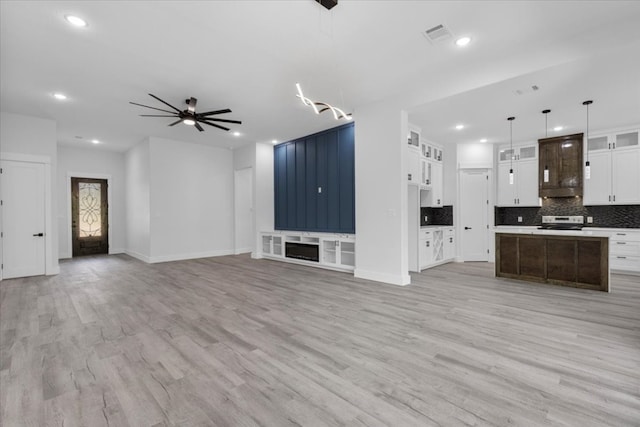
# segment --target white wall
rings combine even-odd
[[[14,154],[28,156],[34,156],[46,159],[45,170],[47,174],[45,186],[45,210],[46,214],[45,223],[46,234],[45,247],[46,264],[45,269],[46,275],[59,273],[58,258],[58,234],[56,218],[57,206],[56,172],[57,168],[57,126],[56,121],[4,112],[0,112],[0,157],[5,157]],[[2,227],[11,225],[2,223]]]
[[[358,108],[356,112],[355,139],[356,246],[356,262],[354,275],[361,278],[400,285],[410,284],[410,277],[408,273],[408,236],[407,159],[406,141],[408,130],[407,114],[399,106],[392,103],[379,103]]]
[[[146,139],[129,150],[125,155],[125,165],[126,187],[125,193],[126,219],[126,253],[149,263],[151,259],[150,212],[150,141]]]
[[[457,144],[457,155],[458,167],[459,169],[472,168],[481,168],[492,169],[494,160],[494,149],[492,144],[475,143],[473,144]]]
[[[152,137],[150,141],[150,208],[151,216],[150,239],[151,243],[150,262],[156,262],[232,254],[234,245],[233,236],[234,219],[233,214],[233,154],[231,150],[210,147],[203,145]]]
[[[109,201],[109,253],[123,253],[126,247],[125,190],[125,153],[86,148],[84,149],[59,146],[57,151],[58,161],[58,174],[57,178],[58,196],[59,258],[68,258],[72,257],[71,236],[71,200],[70,177],[99,178],[109,178],[109,191],[111,199]]]
[[[272,144],[258,143],[255,146],[255,161],[254,172],[255,176],[254,187],[254,201],[255,221],[256,239],[255,248],[252,254],[252,258],[258,258],[259,250],[261,244],[260,235],[260,231],[273,231],[274,227],[274,148]]]

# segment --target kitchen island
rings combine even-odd
[[[495,273],[497,277],[503,277],[609,292],[609,238],[607,234],[590,231],[561,231],[518,229],[496,230],[495,241]]]

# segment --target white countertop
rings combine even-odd
[[[538,229],[537,226],[526,227],[510,226],[499,226],[494,229],[496,233],[528,234],[533,235],[543,235],[566,236],[596,237],[603,237],[610,238],[610,232],[604,231],[602,229],[598,230],[594,230],[586,228],[581,230],[552,230]]]

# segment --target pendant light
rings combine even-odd
[[[546,109],[541,112],[545,115],[545,138],[549,137],[548,136],[548,125],[547,118],[548,120],[548,115],[551,111],[550,109]],[[548,165],[545,163],[543,174],[543,182],[548,183],[549,181],[549,172]]]
[[[584,179],[590,179],[590,173],[589,150],[589,146],[588,148],[589,142],[589,105],[593,103],[592,99],[582,102],[586,107],[586,142],[587,140],[586,149],[587,157],[585,166],[584,175]]]
[[[513,139],[512,132],[513,124],[513,120],[515,120],[515,117],[510,117],[507,119],[510,123],[510,163],[509,180],[509,184],[513,185],[514,184],[514,180],[513,163],[512,165],[514,155],[513,148]]]

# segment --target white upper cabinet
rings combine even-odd
[[[508,146],[503,146],[499,148],[498,157],[498,175],[497,202],[498,206],[540,206],[540,201],[538,194],[538,177],[537,144],[527,144],[529,145],[517,146],[512,149]],[[509,171],[513,167],[513,183],[510,183]]]
[[[590,164],[590,178],[584,180],[584,205],[623,204],[640,204],[640,146],[638,130],[632,130],[591,136],[586,144],[585,158]]]

